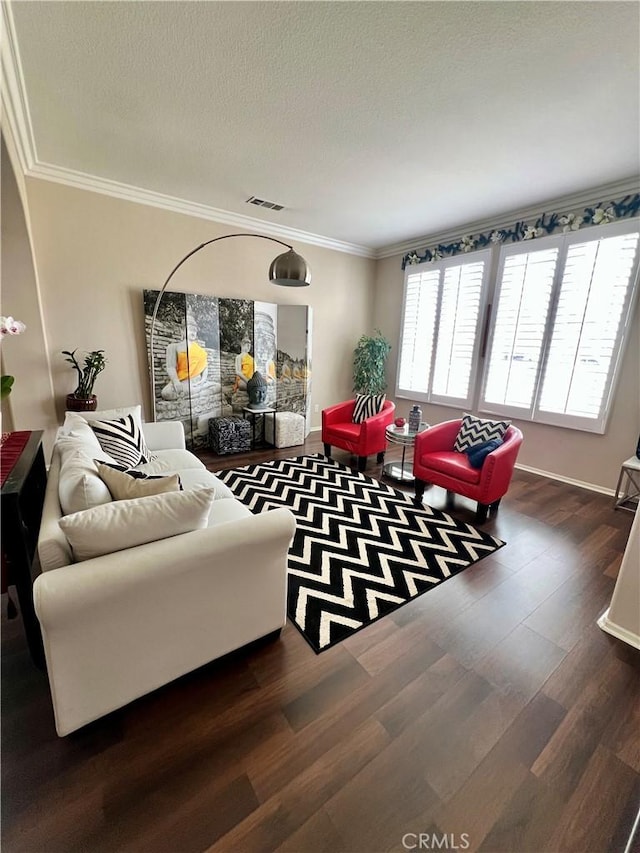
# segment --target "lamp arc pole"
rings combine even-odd
[[[270,265],[269,274],[269,280],[274,284],[293,287],[308,286],[311,282],[311,273],[308,265],[304,259],[294,251],[292,246],[278,239],[264,235],[249,232],[223,235],[204,242],[187,253],[174,267],[171,271],[158,294],[153,308],[149,338],[149,350],[152,408],[154,422],[156,417],[156,390],[154,360],[154,341],[156,320],[160,304],[167,287],[175,274],[187,260],[210,244],[224,240],[241,237],[248,237],[266,240],[286,247],[288,251],[276,257]]]

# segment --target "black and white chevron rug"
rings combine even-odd
[[[285,505],[296,515],[297,530],[288,556],[288,615],[317,654],[458,573],[506,543],[429,506],[417,507],[411,496],[319,454],[252,465],[217,473],[237,497],[255,514]]]

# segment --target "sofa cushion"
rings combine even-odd
[[[227,522],[234,521],[252,516],[251,512],[244,504],[232,497],[214,501],[209,514],[208,526],[213,527]]]
[[[463,452],[472,447],[474,447],[493,439],[503,439],[505,434],[511,423],[510,421],[494,421],[479,418],[469,413],[465,413],[462,419],[460,427],[454,443],[454,450]]]
[[[71,448],[62,458],[58,486],[58,497],[62,511],[65,515],[86,510],[111,502],[112,498],[109,489],[100,477],[94,460],[83,451]]]
[[[98,462],[97,467],[98,475],[107,486],[113,500],[124,500],[182,490],[182,486],[179,474],[157,477],[150,477],[134,470],[131,474],[125,470],[119,470],[117,467]]]
[[[332,424],[325,428],[324,433],[325,437],[336,437],[348,441],[359,442],[361,428],[359,424],[344,422],[337,424]]]
[[[430,469],[469,483],[479,483],[481,470],[475,469],[471,466],[467,457],[464,453],[459,453],[455,451],[441,451],[437,452],[430,452],[424,455],[418,462],[426,471],[425,477],[428,479],[428,470]]]
[[[185,469],[180,472],[180,477],[184,491],[203,488],[214,488],[216,501],[220,499],[232,498],[233,494],[229,488],[214,474],[205,469]]]
[[[66,412],[65,421],[67,416],[72,414],[83,419],[87,422],[94,420],[104,421],[125,418],[128,414],[132,416],[141,429],[142,427],[142,417],[141,404],[133,406],[112,408],[107,410],[99,410],[91,412],[76,413]]]
[[[134,466],[136,470],[148,475],[159,475],[170,473],[181,472],[188,469],[206,470],[205,465],[193,454],[189,451],[182,449],[169,449],[154,451],[149,462],[139,464]]]
[[[117,501],[60,518],[60,525],[70,544],[76,561],[81,561],[207,527],[211,508],[215,496],[214,489],[200,489],[187,492],[174,492],[129,500]]]
[[[116,461],[128,467],[134,467],[142,463],[148,463],[150,456],[141,427],[132,415],[128,413],[125,417],[106,421],[90,420],[89,425],[93,430],[103,450],[109,454]]]

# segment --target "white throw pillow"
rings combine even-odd
[[[56,441],[56,445],[60,452],[63,460],[66,453],[73,451],[82,451],[91,458],[98,458],[104,461],[114,461],[108,454],[103,451],[97,438],[87,421],[77,413],[67,412],[64,423],[60,430]]]
[[[97,463],[97,469],[98,475],[108,488],[113,500],[125,500],[177,491],[181,490],[181,479],[177,473],[169,476],[153,477],[142,476],[137,477],[105,464]]]
[[[130,500],[114,501],[108,504],[64,517],[59,522],[71,546],[76,561],[81,561],[207,527],[209,514],[215,495],[213,488],[186,492],[174,492]]]
[[[58,486],[58,495],[61,508],[64,515],[84,511],[111,502],[112,498],[109,489],[100,477],[93,459],[81,451],[73,450],[64,456],[61,463]]]

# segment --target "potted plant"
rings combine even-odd
[[[92,392],[97,376],[106,368],[106,360],[103,349],[86,353],[82,368],[75,356],[76,350],[72,351],[61,351],[68,358],[64,359],[71,364],[78,374],[78,385],[74,392],[66,396],[66,408],[70,411],[95,411],[97,407],[97,396]]]
[[[9,316],[0,318],[0,342],[6,336],[17,335],[21,334],[27,329],[24,323]],[[0,399],[4,400],[11,392],[15,379],[12,375],[2,375],[0,378]]]
[[[374,336],[362,335],[359,340],[355,350],[353,363],[354,371],[354,389],[355,393],[372,394],[382,394],[386,388],[385,363],[392,346],[378,328]]]

